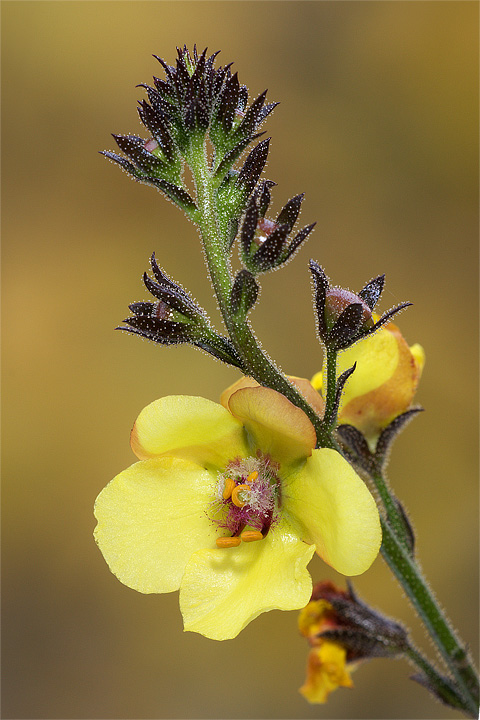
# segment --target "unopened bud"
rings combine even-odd
[[[364,330],[368,330],[373,327],[374,323],[371,310],[361,297],[349,290],[337,287],[332,287],[326,292],[325,307],[325,318],[328,329],[331,329],[342,313],[349,305],[358,304],[362,306],[361,323],[360,328]]]
[[[306,684],[299,690],[311,703],[324,703],[330,692],[341,686],[352,687],[350,673],[360,661],[376,657],[394,657],[402,654],[407,646],[407,634],[403,626],[378,613],[357,598],[350,585],[347,592],[337,587],[330,581],[324,581],[315,585],[310,603],[299,614],[299,631],[308,639],[311,649],[308,660]]]

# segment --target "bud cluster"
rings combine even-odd
[[[165,70],[165,79],[153,77],[153,86],[141,83],[149,98],[140,102],[138,110],[141,121],[148,131],[149,137],[143,139],[135,135],[112,135],[126,157],[104,150],[104,155],[118,164],[137,180],[156,187],[161,190],[193,219],[198,219],[197,204],[184,185],[182,176],[183,160],[190,160],[198,139],[207,136],[213,148],[211,171],[221,195],[231,201],[233,175],[234,188],[243,203],[255,186],[265,165],[268,152],[268,141],[263,141],[248,155],[240,172],[232,171],[232,167],[250,143],[259,137],[258,128],[278,103],[265,104],[266,91],[260,94],[248,108],[248,88],[239,83],[237,73],[231,74],[231,64],[215,69],[213,65],[218,52],[207,58],[206,49],[199,55],[195,47],[192,56],[186,47],[177,50],[176,66],[169,66],[162,58],[154,56]]]
[[[289,236],[298,218],[304,197],[303,193],[291,198],[282,209],[275,220],[267,218],[266,214],[271,200],[270,189],[276,184],[271,181],[263,180],[250,198],[246,208],[240,233],[240,244],[241,258],[245,267],[254,275],[274,269],[288,261],[295,253],[314,227],[315,223],[306,226],[297,233],[294,238],[289,240]]]
[[[129,305],[134,315],[123,320],[126,326],[117,328],[135,334],[163,345],[189,343],[236,367],[243,368],[239,356],[228,339],[219,335],[212,329],[206,313],[192,298],[188,292],[170,278],[158,265],[154,253],[151,258],[151,267],[155,280],[144,273],[143,280],[148,291],[158,300],[154,302],[136,302]]]

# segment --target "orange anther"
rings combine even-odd
[[[240,537],[233,537],[228,536],[224,537],[216,538],[216,543],[217,547],[222,548],[236,547],[236,546],[240,545],[241,541]]]
[[[242,507],[246,504],[239,496],[240,493],[246,491],[250,491],[250,487],[246,484],[237,485],[233,490],[231,498],[234,505],[238,507]]]
[[[247,478],[246,483],[251,483],[255,481],[258,477],[258,471],[254,471],[250,473],[249,474]]]
[[[223,500],[227,500],[231,497],[235,484],[234,480],[231,478],[226,478],[225,480],[225,484],[223,492]]]
[[[241,533],[241,539],[245,542],[250,542],[257,541],[263,539],[263,534],[259,531],[245,531]]]

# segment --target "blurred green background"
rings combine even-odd
[[[265,128],[273,138],[266,176],[278,183],[272,200],[277,211],[291,195],[306,191],[301,223],[319,221],[314,234],[293,264],[264,278],[261,301],[251,320],[266,350],[291,374],[309,377],[321,367],[321,353],[315,336],[307,261],[312,256],[325,267],[333,282],[359,290],[372,275],[388,274],[381,309],[408,299],[415,305],[399,318],[406,339],[424,344],[428,360],[417,399],[427,409],[398,440],[390,466],[391,481],[413,517],[423,567],[463,638],[478,650],[477,353],[477,194],[478,3],[466,2],[2,2],[3,157],[3,449],[3,718],[452,718],[458,714],[433,702],[425,690],[407,679],[412,670],[401,661],[372,661],[356,670],[354,690],[338,690],[325,706],[309,706],[296,691],[303,681],[308,647],[296,631],[296,613],[268,612],[249,625],[236,640],[220,643],[183,632],[177,594],[143,596],[123,586],[111,575],[92,538],[94,498],[105,484],[134,460],[128,442],[130,427],[143,405],[166,393],[198,394],[215,400],[238,373],[189,347],[165,349],[113,330],[127,313],[128,302],[147,298],[140,279],[151,254],[217,318],[196,231],[158,192],[131,181],[96,152],[115,148],[110,133],[140,132],[135,103],[145,95],[136,85],[163,73],[152,52],[174,62],[176,44],[221,49],[220,64],[232,61],[253,97],[268,86],[270,100],[282,101]],[[422,632],[381,558],[355,584],[363,599],[412,625],[414,636],[428,649]],[[342,579],[317,559],[310,566],[314,579]]]

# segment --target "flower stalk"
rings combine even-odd
[[[427,583],[414,559],[409,555],[396,536],[390,525],[385,519],[381,519],[382,525],[383,539],[381,551],[385,560],[406,593],[428,631],[430,636],[455,680],[456,687],[462,700],[462,709],[471,717],[477,717],[479,702],[479,693],[478,676],[465,648],[460,642]]]
[[[472,717],[477,717],[479,698],[478,676],[466,649],[456,635],[419,568],[414,551],[414,533],[402,505],[390,489],[384,473],[388,451],[396,435],[421,408],[408,407],[410,399],[392,415],[387,404],[375,439],[347,422],[338,425],[337,416],[345,384],[355,372],[355,362],[337,377],[339,352],[346,350],[389,324],[393,316],[411,303],[402,303],[376,318],[373,311],[384,287],[384,274],[370,280],[358,294],[331,285],[324,271],[314,260],[310,260],[318,336],[325,350],[325,413],[321,415],[300,391],[261,349],[247,318],[259,295],[257,276],[285,264],[313,229],[313,224],[303,228],[292,239],[288,238],[297,220],[304,194],[290,198],[275,220],[266,217],[273,181],[260,179],[267,160],[269,140],[262,140],[249,152],[240,170],[235,167],[248,146],[263,134],[257,131],[276,103],[265,105],[266,91],[248,106],[248,90],[230,70],[230,65],[214,69],[215,53],[207,59],[206,52],[190,54],[186,48],[179,50],[175,68],[157,58],[165,70],[166,80],[154,79],[154,87],[144,85],[150,104],[143,100],[138,113],[150,136],[145,140],[133,135],[113,135],[125,157],[105,150],[103,154],[141,182],[156,188],[181,208],[199,229],[209,274],[228,337],[216,333],[202,307],[158,266],[152,255],[152,271],[157,282],[146,276],[143,282],[158,301],[133,303],[130,307],[135,316],[126,319],[123,329],[164,345],[187,342],[236,367],[259,383],[267,395],[273,390],[285,397],[309,419],[313,452],[333,455],[338,463],[340,453],[372,483],[378,497],[383,535],[382,554],[425,626],[452,677],[445,678],[406,638],[398,647],[421,671],[414,678],[438,698]],[[235,277],[232,271],[231,252],[237,238],[243,267]],[[191,195],[181,172],[185,161],[193,176],[195,198]],[[409,389],[415,386],[419,376],[418,367],[413,382],[410,374],[403,384]],[[411,355],[404,349],[404,367],[411,371]],[[151,466],[168,475],[166,462]],[[148,457],[157,458],[156,447]],[[246,481],[239,486],[250,491]],[[369,495],[375,514],[378,509]],[[113,542],[112,557],[117,557]]]
[[[244,361],[246,372],[261,384],[283,394],[298,407],[304,411],[314,426],[320,447],[337,448],[337,444],[317,414],[297,389],[290,383],[286,377],[270,360],[260,348],[246,317],[237,317],[232,311],[230,300],[233,287],[233,281],[229,257],[224,250],[224,245],[218,229],[216,201],[216,192],[214,176],[210,171],[206,143],[199,139],[192,148],[188,158],[195,184],[199,214],[199,226],[209,274],[217,299],[219,308],[233,345]]]

